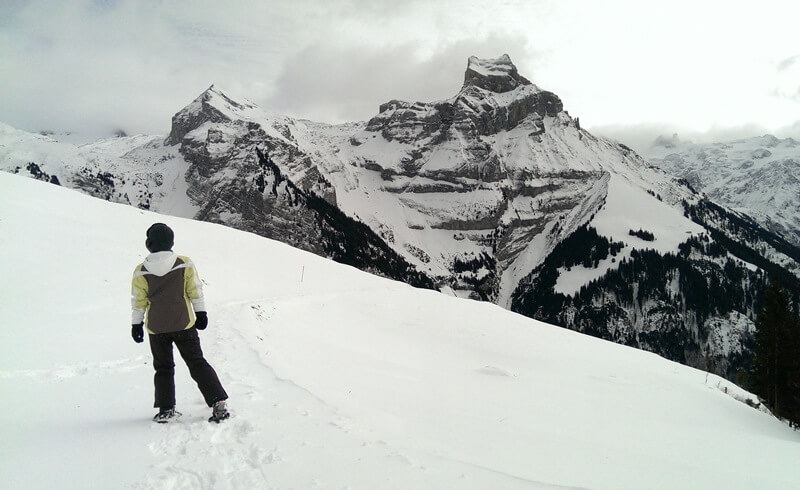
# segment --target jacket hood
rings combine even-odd
[[[161,251],[159,252],[151,253],[146,258],[143,263],[148,272],[158,276],[163,276],[173,268],[178,257],[176,253],[172,251]]]

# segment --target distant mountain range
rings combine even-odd
[[[520,75],[508,56],[493,59],[469,58],[462,88],[450,99],[431,102],[388,101],[371,120],[334,126],[273,114],[246,100],[234,100],[214,85],[173,116],[170,135],[119,137],[78,146],[0,125],[0,169],[65,185],[102,198],[168,214],[210,221],[257,233],[372,272],[420,286],[492,302],[522,314],[621,343],[647,349],[674,360],[736,378],[748,365],[759,293],[769,279],[778,279],[800,292],[800,248],[783,234],[768,230],[747,215],[714,202],[698,192],[688,179],[671,176],[623,145],[593,136],[565,111],[559,96],[541,89]]]
[[[682,141],[675,135],[671,137],[660,137],[649,150],[646,157],[649,162],[676,176],[683,178],[699,191],[703,192],[712,200],[753,217],[761,225],[796,245],[800,245],[800,143],[792,138],[780,139],[770,135],[710,144],[696,144]]]

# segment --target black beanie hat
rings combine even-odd
[[[154,223],[147,231],[146,248],[152,253],[163,251],[168,251],[172,249],[174,242],[174,235],[173,230],[169,228],[166,224],[160,223]]]

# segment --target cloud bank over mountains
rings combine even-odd
[[[190,4],[124,0],[5,2],[0,27],[0,121],[27,130],[74,131],[96,137],[121,129],[128,133],[167,133],[170,116],[212,83],[268,108],[292,116],[333,123],[368,119],[376,113],[378,105],[393,98],[427,101],[449,97],[467,56],[495,57],[507,52],[536,85],[560,94],[568,110],[588,128],[662,126],[697,132],[738,131],[734,128],[763,128],[765,132],[786,131],[797,137],[800,102],[798,47],[791,22],[800,14],[800,7],[776,0],[764,0],[757,10],[724,2],[708,2],[698,6],[683,0],[660,6],[644,6],[620,0],[602,3],[511,0],[491,3],[474,1],[406,2],[401,10],[390,1],[302,2],[233,2],[221,7],[218,2],[201,1]]]

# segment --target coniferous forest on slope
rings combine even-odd
[[[734,258],[743,255],[741,250],[728,248],[722,240],[714,240],[707,235],[690,238],[681,245],[677,254],[662,254],[653,250],[635,250],[620,260],[617,267],[584,286],[575,295],[565,295],[554,291],[560,270],[579,265],[596,266],[598,261],[617,254],[624,245],[601,236],[591,227],[583,227],[557,246],[544,262],[523,281],[513,295],[511,309],[525,315],[608,340],[651,351],[672,360],[717,373],[746,386],[752,386],[753,363],[755,354],[755,340],[751,331],[743,335],[741,348],[725,357],[708,350],[707,346],[716,318],[738,313],[754,321],[762,305],[762,295],[770,281],[788,279],[785,283],[791,295],[798,296],[798,289],[790,273],[750,249],[751,255],[758,255],[761,262],[769,264],[768,273],[750,270],[744,263]]]
[[[750,387],[770,409],[774,414],[789,421],[794,427],[800,427],[800,351],[800,302],[796,296],[793,302],[789,294],[776,282],[769,286],[763,296],[762,306],[757,317],[755,339],[755,352]]]

